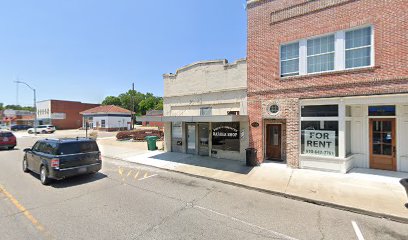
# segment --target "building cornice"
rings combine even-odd
[[[235,91],[247,91],[247,87],[239,87],[235,88],[232,88],[216,90],[202,92],[196,93],[182,94],[176,95],[164,96],[163,99],[173,98],[178,97],[193,96],[209,94],[214,93],[230,92]]]
[[[229,64],[228,62],[229,61],[225,59],[217,60],[211,60],[201,61],[195,62],[177,69],[175,74],[172,73],[164,74],[163,75],[164,78],[176,78],[179,73],[190,70],[190,69],[202,66],[215,65],[222,64],[226,69],[238,66],[240,64],[245,64],[246,62],[246,58],[242,58],[237,60],[233,63]]]

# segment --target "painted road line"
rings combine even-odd
[[[358,226],[356,222],[355,221],[351,221],[353,228],[357,236],[358,240],[364,240],[364,238],[361,231]]]
[[[148,176],[147,177],[147,172],[144,177],[138,180],[139,181],[147,179],[158,175],[159,174],[155,174]]]
[[[204,210],[223,217],[230,219],[230,220],[238,222],[254,228],[268,232],[280,238],[288,240],[299,240],[297,239],[284,234],[276,232],[272,230],[267,229],[263,227],[250,223],[228,215],[215,211],[201,206],[195,205],[192,207],[199,209]]]
[[[1,192],[6,196],[8,200],[12,202],[15,207],[27,218],[36,229],[48,239],[56,239],[47,231],[46,231],[44,226],[27,210],[24,206],[20,204],[18,200],[11,194],[1,185],[0,186],[0,192]]]
[[[134,175],[134,179],[137,179],[138,176],[140,171],[139,171]]]

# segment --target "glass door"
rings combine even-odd
[[[370,168],[396,171],[396,152],[395,119],[370,119]]]
[[[199,125],[198,123],[198,133],[199,139],[198,137],[199,143],[199,155],[206,156],[210,155],[209,154],[209,124],[204,123],[200,123]]]
[[[196,154],[196,125],[194,124],[187,124],[187,153],[194,154]]]

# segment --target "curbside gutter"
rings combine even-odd
[[[128,163],[131,163],[136,165],[145,166],[166,171],[171,172],[182,174],[188,176],[207,180],[226,184],[260,192],[265,193],[294,200],[301,201],[321,206],[329,207],[341,210],[369,216],[378,218],[382,218],[401,223],[408,224],[408,218],[400,217],[388,214],[375,212],[358,208],[342,205],[314,199],[304,197],[286,193],[255,187],[233,182],[204,176],[188,173],[181,171],[173,169],[163,168],[146,164],[135,162],[128,161],[121,158],[106,155],[102,155],[102,157],[117,160]]]

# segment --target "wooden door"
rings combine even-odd
[[[370,119],[370,168],[376,169],[389,170],[396,171],[396,138],[395,119]]]
[[[279,124],[267,124],[266,127],[266,158],[272,160],[281,160],[281,125]]]

